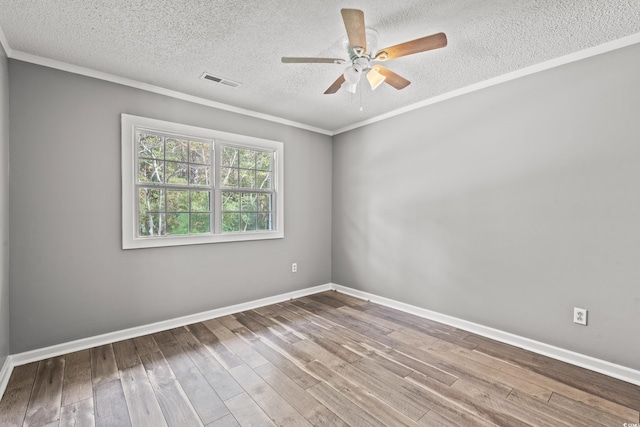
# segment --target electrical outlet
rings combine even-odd
[[[291,271],[292,273],[296,273],[297,271],[297,263],[292,263],[291,267]]]
[[[586,326],[587,324],[587,309],[585,309],[574,307],[574,312],[573,319],[574,323],[579,324]]]

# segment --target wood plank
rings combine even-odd
[[[369,305],[365,312],[376,315],[404,326],[408,329],[412,329],[425,334],[460,346],[469,349],[473,349],[478,345],[464,339],[470,333],[420,317],[406,313],[396,311],[386,307],[375,305]]]
[[[308,298],[314,301],[319,302],[330,307],[334,308],[338,308],[342,307],[346,304],[338,299],[332,298],[328,295],[330,292],[325,292],[316,294],[312,295],[309,295]]]
[[[325,329],[309,322],[305,324],[299,324],[298,327],[309,339],[341,359],[349,363],[359,360],[362,356],[357,351],[366,352],[366,348],[355,342],[341,337],[330,330]]]
[[[367,305],[355,308],[404,326],[410,329],[422,332],[428,335],[432,332],[437,331],[444,333],[451,334],[460,337],[465,337],[470,333],[466,332],[461,335],[456,328],[452,326],[437,322],[433,320],[398,310],[385,306],[373,303]]]
[[[548,404],[548,402],[532,397],[524,393],[515,390],[508,396],[508,400],[513,402],[525,410],[532,414],[539,413],[543,413],[556,420],[558,425],[563,425],[574,426],[581,425],[585,426],[590,425],[595,427],[604,425],[592,419],[586,417],[582,414],[578,414],[553,405]]]
[[[314,397],[288,377],[282,373],[270,363],[266,363],[254,368],[254,371],[282,397],[313,425],[322,426],[339,426],[346,427],[347,425],[336,415],[319,402]]]
[[[13,427],[19,427],[23,426],[32,388],[32,385],[25,385],[19,388],[14,387],[10,390],[6,390],[0,402],[0,426]],[[35,372],[33,378],[35,380]]]
[[[378,355],[405,366],[415,371],[433,378],[447,385],[453,384],[461,375],[461,369],[455,369],[452,365],[441,359],[433,357],[429,357],[417,351],[411,350],[407,348],[401,349],[398,351],[392,349],[384,352],[377,351]],[[496,385],[488,380],[477,379],[491,386]],[[505,397],[511,389],[505,387],[503,390]],[[362,361],[366,364],[368,360],[375,361],[375,358],[366,358]],[[405,355],[409,352],[410,356]]]
[[[65,355],[63,374],[44,387],[43,361],[15,367],[0,405],[0,425],[36,425],[43,427],[74,425],[177,425],[240,426],[230,407],[245,423],[272,424],[348,425],[344,418],[358,424],[463,426],[532,425],[547,427],[583,425],[603,426],[640,423],[640,391],[639,387],[422,318],[330,291],[138,338]],[[158,395],[164,393],[181,407],[167,411],[176,419],[175,412],[186,411],[189,420],[166,420],[165,413],[170,403],[160,404]],[[37,420],[44,411],[26,420],[27,412],[56,406],[59,416]],[[223,401],[214,390],[226,381],[235,392]],[[153,383],[139,352],[159,366]],[[155,401],[155,410],[148,411],[147,405]],[[59,390],[62,381],[61,391],[42,391],[47,387]],[[53,395],[55,403],[41,395]],[[374,422],[359,412],[367,413]]]
[[[81,401],[78,401],[62,407],[60,418],[59,427],[94,427],[95,425],[93,398],[92,397]]]
[[[279,304],[286,311],[286,315],[284,312],[279,313],[288,319],[297,320],[295,321],[302,319],[303,322],[309,322],[317,325],[322,328],[329,329],[336,326],[336,324],[318,315],[295,304],[293,300]]]
[[[240,425],[232,414],[223,417],[211,423],[206,425],[206,427],[241,427]]]
[[[361,372],[380,381],[386,386],[387,392],[393,391],[422,408],[429,409],[432,407],[426,402],[429,402],[431,395],[420,387],[417,387],[415,383],[406,379],[415,374],[422,375],[418,372],[414,372],[405,378],[401,378],[396,376],[375,361],[364,358],[354,363],[351,367],[357,372]],[[338,372],[342,373],[343,369],[338,369]]]
[[[140,426],[156,427],[167,426],[161,409],[152,387],[142,364],[139,364],[132,367],[120,370],[120,378],[132,425],[135,427]]]
[[[186,327],[213,355],[226,370],[242,364],[242,360],[225,346],[215,334],[202,323],[196,323]]]
[[[115,426],[122,427],[129,427],[131,425],[126,402],[120,379],[118,379],[108,382],[103,381],[94,386],[95,427],[111,427]]]
[[[59,420],[62,392],[65,362],[64,355],[59,357],[47,359],[39,363],[30,399],[29,405],[27,409],[24,424],[26,426],[39,426]]]
[[[168,426],[201,426],[203,425],[199,417],[179,383],[161,352],[155,352],[140,356],[154,392]]]
[[[284,399],[277,393],[258,375],[250,368],[244,364],[235,367],[229,370],[230,373],[275,424],[279,426],[306,426],[311,427],[311,424],[301,415]]]
[[[361,408],[349,401],[346,401],[340,393],[325,383],[321,382],[306,390],[312,395],[343,420],[349,425],[356,426],[378,426],[383,427],[384,425],[371,415]]]
[[[199,341],[185,328],[178,328],[171,330],[180,345],[190,357],[199,370],[223,401],[227,399],[243,392],[243,390],[228,372]]]
[[[389,425],[393,426],[397,425],[418,426],[414,419],[412,419],[398,411],[392,406],[387,405],[384,400],[376,398],[370,394],[364,389],[335,373],[328,367],[317,361],[313,361],[308,366],[311,371],[336,390],[344,397],[363,409],[385,425]],[[418,416],[416,419],[422,418]]]
[[[415,380],[415,383],[423,387],[411,387],[412,381],[407,381],[393,376],[381,366],[373,361],[364,359],[353,364],[354,366],[370,375],[375,375],[379,378],[391,389],[396,390],[402,394],[415,402],[428,401],[433,405],[437,405],[442,410],[450,410],[454,409],[459,416],[460,414],[458,408],[454,408],[450,405],[456,404],[466,411],[475,415],[481,416],[488,421],[502,425],[508,425],[512,426],[523,425],[523,423],[509,415],[493,414],[484,407],[479,405],[475,406],[473,401],[445,384],[432,378],[423,375],[418,372],[414,372],[405,378],[409,380]],[[454,395],[462,400],[459,402],[450,396]]]
[[[437,338],[426,335],[416,331],[412,334],[408,329],[406,333],[404,330],[399,330],[387,335],[388,337],[393,339],[404,343],[408,345],[417,347],[422,348],[428,344],[432,344],[436,342],[441,341]],[[421,335],[421,337],[417,337],[416,335]]]
[[[370,393],[390,405],[403,414],[414,420],[420,419],[431,407],[428,396],[423,393],[414,385],[403,380],[389,381],[390,373],[386,376],[379,372],[371,375],[360,370],[349,364],[345,364],[342,366],[334,367],[334,371],[353,383],[368,391]]]
[[[275,309],[276,310],[278,306],[278,303],[274,304],[272,304],[252,309],[252,311],[254,311],[259,314],[266,317],[273,317],[276,313]]]
[[[343,364],[345,361],[341,359],[332,353],[328,351],[314,342],[310,340],[303,340],[293,344],[295,348],[309,354],[313,354],[315,358],[314,360],[317,360],[321,362],[325,365],[331,367]]]
[[[453,396],[460,393],[441,383],[419,373],[415,372],[407,377],[407,380],[415,381],[415,383],[421,385],[429,394],[429,400],[431,407],[431,412],[434,412],[457,425],[464,426],[484,427],[491,426],[507,426],[512,427],[524,425],[520,421],[501,414],[494,414],[485,407],[467,398],[457,399]]]
[[[91,359],[89,349],[76,352],[65,355],[65,365],[63,387],[62,401],[61,405],[64,407],[73,403],[83,401],[93,397],[93,393],[91,375]]]
[[[451,384],[458,378],[458,373],[451,369],[451,366],[421,350],[416,349],[401,342],[384,336],[378,336],[374,339],[351,330],[337,327],[335,333],[357,342],[373,350],[383,357],[422,373],[433,377],[446,384]],[[394,346],[405,352],[405,354],[395,350]],[[505,395],[508,394],[509,390],[505,390]]]
[[[478,345],[477,351],[508,361],[578,389],[633,410],[637,410],[640,399],[640,387],[623,381],[614,379],[592,371],[512,346],[475,335],[471,335],[464,339]]]
[[[133,339],[137,354],[140,356],[155,352],[160,351],[158,346],[154,339],[151,335],[146,335],[134,338]]]
[[[294,347],[293,344],[281,338],[264,326],[255,321],[252,316],[248,315],[246,316],[237,316],[237,320],[256,336],[260,337],[263,341],[291,359],[297,363],[302,365],[309,362],[315,358],[311,355]]]
[[[351,329],[351,328],[336,324],[334,324],[323,334],[331,334],[335,337],[334,341],[342,344],[347,348],[359,348],[363,349],[367,347],[370,348],[383,351],[387,351],[392,348],[379,342],[375,339],[366,335],[367,331]],[[377,335],[376,338],[380,337],[384,337],[384,335]]]
[[[405,377],[414,371],[413,369],[390,358],[386,357],[375,351],[371,350],[363,353],[363,358],[371,360],[377,363],[383,367],[387,370],[400,377]],[[456,379],[454,376],[451,380],[452,384]],[[420,361],[415,361],[418,363]]]
[[[459,356],[443,353],[435,349],[429,344],[422,345],[416,342],[410,345],[390,337],[379,337],[380,341],[394,349],[381,354],[394,360],[404,364],[421,373],[434,378],[448,385],[452,384],[455,378],[466,377],[491,390],[506,397],[514,386],[510,383],[516,383],[525,391],[529,392],[533,395],[548,399],[551,392],[548,390],[530,383],[522,381],[516,378],[492,368],[480,365],[473,361],[466,360],[461,364],[459,359],[455,359]],[[408,359],[404,354],[412,357]],[[417,359],[419,363],[412,360]],[[499,378],[502,382],[495,380]]]
[[[258,311],[252,310],[251,311],[243,312],[244,317],[250,319],[258,324],[262,325],[269,332],[274,334],[283,340],[290,344],[294,344],[302,338],[295,333],[293,333],[291,329],[286,327],[281,323],[270,317],[262,315]]]
[[[457,354],[453,354],[449,352],[442,352],[432,345],[428,345],[423,348],[435,356],[447,361],[457,372],[459,377],[465,377],[474,381],[478,384],[493,390],[495,394],[505,393],[504,396],[508,395],[511,389],[515,388],[543,400],[548,400],[551,395],[551,390],[508,373],[463,357]]]
[[[430,411],[418,421],[419,425],[426,427],[431,427],[435,426],[442,427],[458,427],[461,425],[454,422],[444,417],[436,412],[432,410]]]
[[[122,341],[111,344],[113,349],[117,367],[120,370],[132,367],[136,365],[141,364],[136,348],[134,341],[130,339]]]
[[[364,299],[357,298],[344,293],[337,291],[334,290],[330,291],[326,291],[321,294],[334,299],[342,302],[346,305],[354,307],[360,306],[367,305],[369,301]]]
[[[5,390],[5,394],[15,389],[22,388],[28,386],[30,390],[33,385],[36,375],[38,368],[39,362],[32,362],[27,364],[14,367],[7,385]]]
[[[368,336],[373,335],[379,335],[383,336],[393,332],[393,329],[388,328],[378,324],[364,321],[343,311],[338,310],[315,301],[308,298],[300,298],[302,299],[291,302],[317,314],[333,322]]]
[[[92,372],[92,381],[94,388],[99,385],[106,382],[111,382],[119,378],[118,368],[116,363],[112,345],[110,344],[96,347],[90,349]]]
[[[440,339],[428,333],[433,329],[417,328],[409,328],[402,323],[395,321],[392,317],[391,319],[377,316],[365,311],[346,306],[340,308],[339,311],[347,313],[351,316],[358,318],[363,321],[377,324],[393,331],[386,335],[390,337],[409,344],[416,342],[423,344],[436,342]]]
[[[170,342],[174,342],[175,338],[171,331],[160,331],[162,332],[155,333],[151,335],[154,339],[158,345],[164,344]]]
[[[412,331],[416,334],[419,334],[421,339],[433,341],[439,339],[423,332],[408,328],[399,323],[371,314],[368,312],[357,309],[347,306],[343,306],[338,311],[346,313],[354,317],[361,319],[362,321],[374,323],[389,329],[393,331],[390,333],[399,332],[403,332],[410,335]]]
[[[225,401],[226,405],[240,425],[244,427],[275,426],[275,425],[271,420],[253,400],[244,392]]]
[[[258,338],[245,329],[237,329],[236,332],[256,351],[273,365],[290,378],[304,390],[319,382],[317,379],[309,374],[289,359],[271,347],[265,344]]]
[[[504,372],[523,381],[533,384],[533,387],[542,387],[548,390],[555,391],[562,395],[602,409],[612,414],[623,414],[624,417],[629,417],[633,419],[638,416],[638,412],[618,404],[570,386],[541,374],[488,355],[476,350],[467,350],[445,342],[440,341],[432,345],[434,347],[446,351],[452,352],[481,364]],[[537,397],[547,401],[546,393],[543,395],[537,395]],[[530,389],[528,393],[534,396],[537,394]],[[515,385],[516,390],[522,388],[522,385]]]
[[[484,387],[479,386],[472,382],[462,378],[451,387],[449,391],[455,390],[460,392],[463,399],[482,407],[495,414],[504,414],[515,419],[527,425],[535,425],[543,427],[557,427],[560,423],[555,419],[541,412],[532,412],[525,409],[516,404],[512,401],[508,400],[503,396],[498,396],[492,393],[488,393]],[[459,395],[454,392],[453,396]]]
[[[614,415],[578,401],[569,398],[554,392],[549,401],[549,403],[577,414],[583,415],[592,420],[605,425],[622,425],[630,422],[635,423],[639,422],[637,418],[629,419]]]
[[[223,326],[232,331],[234,331],[239,328],[243,328],[244,326],[240,323],[231,315],[226,315],[228,316],[224,316],[216,318],[217,321],[220,322]]]
[[[230,330],[222,325],[217,319],[211,319],[202,323],[215,334],[219,339],[223,341],[227,347],[242,359],[242,361],[252,368],[255,368],[263,364],[268,363],[269,362],[265,359],[247,344],[243,339],[236,335]]]
[[[229,414],[228,409],[206,379],[198,369],[190,358],[176,341],[160,343],[160,348],[170,367],[203,423],[205,424],[210,423]]]

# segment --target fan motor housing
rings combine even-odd
[[[375,30],[370,28],[366,28],[366,40],[367,50],[361,55],[357,55],[353,48],[349,43],[348,37],[346,35],[343,41],[343,45],[345,46],[345,50],[347,51],[351,61],[353,62],[356,58],[365,57],[373,58],[378,46],[378,32]]]

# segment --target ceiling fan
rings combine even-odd
[[[343,73],[323,94],[334,94],[343,86],[349,93],[355,93],[362,74],[365,73],[371,87],[374,91],[383,81],[399,91],[409,85],[410,81],[377,63],[409,55],[447,46],[447,39],[445,33],[439,33],[417,39],[375,51],[378,33],[365,27],[363,11],[356,9],[342,9],[341,13],[347,33],[348,41],[347,51],[349,55],[349,60],[337,58],[282,57],[282,63],[328,63],[337,64],[350,63]]]

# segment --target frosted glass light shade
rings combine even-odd
[[[355,85],[359,82],[361,74],[360,70],[354,66],[350,66],[345,69],[344,74],[345,81],[350,84]]]
[[[377,69],[373,68],[367,73],[367,80],[368,80],[372,90],[374,90],[379,86],[385,81],[386,77],[378,72]]]
[[[357,87],[357,83],[353,84],[349,83],[346,81],[340,86],[345,89],[350,93],[355,94],[356,92]]]

